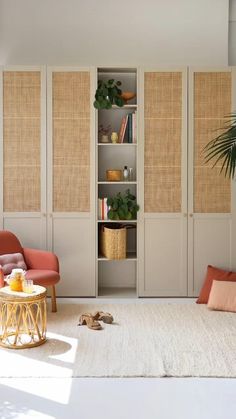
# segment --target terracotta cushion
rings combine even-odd
[[[212,285],[213,280],[230,281],[236,281],[236,272],[228,271],[214,267],[208,264],[207,271],[204,282],[197,301],[195,301],[199,304],[207,304]]]
[[[25,263],[23,255],[20,253],[9,253],[11,254],[6,254],[0,255],[0,264],[2,267],[4,275],[7,275],[11,273],[12,271],[12,269],[19,268],[20,268],[26,271],[27,267]]]
[[[213,280],[213,281],[208,301],[208,308],[215,310],[228,311],[232,312],[236,312],[236,282],[226,281]]]
[[[28,270],[26,273],[26,278],[28,279],[32,279],[34,283],[34,284],[39,285],[45,286],[45,287],[57,284],[58,283],[60,279],[60,275],[56,272],[51,270],[47,270],[31,269],[33,270]]]

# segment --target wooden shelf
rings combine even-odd
[[[97,222],[100,223],[137,223],[137,219],[135,220],[109,220],[111,219],[106,220],[102,220],[98,219]]]
[[[96,183],[101,184],[107,184],[111,185],[112,184],[132,184],[136,185],[137,183],[137,181],[99,181]]]
[[[115,287],[117,288],[109,287],[105,287],[103,288],[99,288],[98,293],[98,297],[111,298],[133,298],[137,297],[136,289],[134,288],[127,288]]]
[[[137,256],[136,252],[128,252],[125,259],[109,259],[101,255],[98,256],[98,261],[114,262],[115,260],[116,262],[123,261],[135,261],[137,260]]]
[[[127,104],[125,105],[121,107],[120,107],[116,105],[112,105],[112,109],[120,109],[120,110],[124,109],[128,109],[137,108],[137,104]]]
[[[98,67],[98,71],[99,75],[105,75],[109,74],[110,76],[114,74],[118,74],[121,75],[125,73],[129,74],[133,74],[136,75],[137,73],[137,67],[121,67],[117,66],[115,67]]]
[[[130,143],[126,142],[120,143],[114,143],[116,144],[109,142],[107,143],[97,143],[98,146],[137,146],[137,143]]]

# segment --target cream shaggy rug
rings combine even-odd
[[[58,313],[48,313],[48,339],[46,343],[39,347],[21,350],[15,350],[0,348],[0,377],[157,377],[171,376],[176,377],[236,377],[236,314],[210,311],[204,305],[167,303],[156,304],[150,303],[76,305],[59,303]],[[104,328],[100,331],[93,331],[84,326],[77,327],[79,316],[82,312],[93,312],[98,309],[111,312],[115,320],[114,324],[109,325],[103,324]]]

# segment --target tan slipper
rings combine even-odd
[[[99,322],[95,319],[94,318],[91,313],[85,313],[80,316],[78,326],[85,325],[87,325],[87,327],[93,330],[101,330],[102,328],[102,327]]]
[[[93,316],[94,320],[97,320],[105,322],[103,323],[111,324],[113,321],[114,320],[112,315],[109,313],[101,311],[96,311],[98,312],[95,312]]]

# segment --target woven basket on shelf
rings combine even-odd
[[[123,227],[118,228],[114,226],[110,226],[108,227],[102,226],[101,229],[101,252],[106,258],[115,260],[124,259],[126,258],[126,229],[127,228]]]

